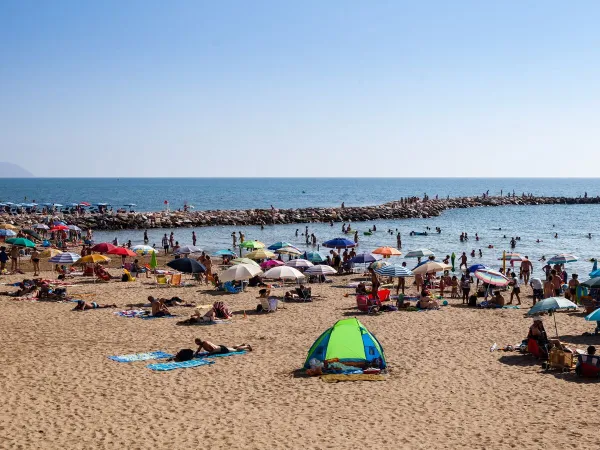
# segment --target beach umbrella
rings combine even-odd
[[[402,253],[398,250],[395,248],[391,247],[387,247],[383,246],[385,247],[380,247],[372,251],[371,253],[376,254],[377,254],[389,257],[390,256],[400,256]]]
[[[154,270],[157,268],[158,264],[157,262],[156,251],[152,251],[154,252],[151,252],[150,268]]]
[[[144,255],[152,253],[156,253],[156,249],[150,246],[146,245],[136,245],[131,248],[132,252],[133,250],[136,254],[143,255]]]
[[[297,256],[302,254],[302,252],[296,248],[294,247],[282,247],[282,248],[275,250],[275,253],[281,254],[285,254]]]
[[[488,268],[479,269],[474,272],[474,276],[485,283],[496,286],[502,287],[506,286],[510,283],[509,279],[499,272]]]
[[[202,249],[198,247],[191,245],[186,245],[181,247],[174,253],[177,254],[186,254],[201,253]]]
[[[428,261],[423,264],[413,269],[412,272],[415,274],[424,274],[432,272],[439,272],[448,270],[452,269],[450,265],[442,263],[435,261]]]
[[[219,275],[219,279],[223,282],[232,281],[239,281],[248,280],[253,277],[262,273],[260,268],[252,265],[244,264],[239,264],[231,267],[224,271]]]
[[[99,254],[91,254],[80,258],[77,262],[78,264],[87,263],[96,263],[107,262],[111,259],[107,257]]]
[[[279,249],[281,248],[290,247],[298,249],[297,248],[297,247],[292,244],[288,242],[284,242],[280,241],[273,244],[268,247],[268,250],[274,251]]]
[[[550,314],[553,314],[554,318],[555,327],[557,338],[558,336],[558,332],[556,322],[556,315],[552,313],[558,310],[565,309],[577,309],[577,305],[571,301],[565,298],[561,297],[552,297],[538,301],[528,312],[527,315],[531,316],[546,312]]]
[[[354,242],[344,238],[337,238],[327,241],[322,244],[324,247],[331,248],[341,249],[342,248],[348,248],[355,247],[357,244]]]
[[[35,247],[35,243],[25,238],[8,238],[10,239],[6,239],[6,242],[12,245],[17,246],[30,248],[34,248]]]
[[[286,266],[297,268],[307,268],[312,267],[315,265],[313,263],[305,259],[295,259],[285,263]]]
[[[138,205],[131,203],[127,203],[129,204],[124,204],[124,206],[131,207],[129,208],[134,207]]]
[[[567,254],[563,253],[564,254],[559,254],[554,256],[548,260],[548,264],[556,264],[563,265],[567,263],[574,262],[578,261],[578,257],[575,256],[571,254]]]
[[[582,286],[584,286],[590,288],[600,288],[600,277],[592,277],[592,278],[581,283],[579,284]]]
[[[80,202],[79,204],[80,206],[84,206],[88,207],[92,205],[88,202]]]
[[[585,320],[588,321],[593,321],[600,322],[600,308],[595,310],[589,314],[585,316]]]
[[[304,274],[317,275],[330,275],[337,274],[337,270],[332,267],[328,265],[316,265],[314,266],[309,268],[305,270]]]
[[[251,241],[246,241],[240,244],[239,243],[240,248],[251,249],[255,250],[256,249],[261,249],[265,247],[265,244],[259,241],[255,240],[249,240]]]
[[[39,223],[32,226],[33,229],[38,229],[49,230],[49,228],[48,226],[44,224]]]
[[[68,252],[60,253],[53,256],[47,261],[54,264],[66,264],[70,265],[75,263],[80,260],[81,256],[79,254]]]
[[[452,272],[455,272],[455,264],[456,256],[454,252],[453,252],[451,256],[451,261],[452,265],[451,268]]]
[[[108,251],[107,254],[123,256],[134,257],[136,256],[136,253],[131,250],[124,247],[115,247],[117,248]]]
[[[67,231],[69,230],[68,226],[64,225],[56,225],[51,228],[50,229],[51,232],[58,231]]]
[[[236,256],[236,253],[228,249],[221,249],[223,250],[219,250],[212,255],[216,256]]]
[[[369,268],[376,270],[386,266],[391,265],[391,263],[385,260],[381,260],[373,262],[369,266]]]
[[[44,250],[40,253],[40,257],[46,258],[46,257],[50,258],[63,253],[63,252],[57,249],[51,248],[49,248]]]
[[[72,231],[83,231],[78,226],[74,225],[68,225],[67,228]]]
[[[23,229],[22,232],[23,233],[28,235],[34,238],[35,239],[40,240],[42,239],[40,235],[35,231],[30,229]],[[10,230],[5,230],[8,231],[12,231]]]
[[[260,267],[263,269],[271,269],[271,268],[280,266],[285,265],[283,261],[275,260],[267,260],[260,264]]]
[[[167,263],[166,265],[180,272],[187,273],[202,273],[206,272],[206,267],[194,259],[185,257],[187,258],[181,258],[175,259]]]
[[[262,248],[259,249],[254,251],[247,254],[246,257],[255,260],[268,259],[272,258],[276,256],[275,254],[269,251]]]
[[[246,264],[253,265],[257,267],[260,267],[260,265],[255,261],[251,259],[247,258],[236,258],[232,260],[231,259],[231,263],[235,265],[240,264]]]
[[[594,271],[593,271],[589,274],[590,278],[593,278],[600,277],[600,270],[596,270]]]
[[[505,261],[514,262],[518,262],[523,261],[523,257],[520,254],[512,252],[506,253],[508,252],[504,251],[502,257],[498,258],[499,262],[501,260]]]
[[[360,264],[371,263],[379,260],[382,259],[382,256],[364,252],[365,253],[362,253],[358,254],[349,260],[350,263],[355,264]]]
[[[473,273],[477,270],[484,269],[489,269],[488,267],[483,264],[475,264],[468,267],[467,272]]]
[[[19,230],[18,229],[17,227],[11,224],[5,223],[1,224],[0,225],[0,229],[5,229],[15,231]]]
[[[9,237],[15,236],[18,234],[14,231],[9,229],[0,229],[0,236]]]
[[[117,247],[116,246],[110,243],[106,242],[102,243],[99,243],[90,248],[92,249],[90,250],[101,253],[107,253],[111,250],[115,249]]]
[[[375,268],[375,272],[380,275],[389,277],[400,278],[413,276],[413,272],[406,267],[399,264],[392,264],[376,269]]]
[[[320,253],[316,252],[307,252],[305,256],[305,260],[306,259],[313,263],[320,263],[326,261],[326,258],[321,255]]]
[[[432,256],[435,256],[434,253],[430,250],[426,248],[420,248],[422,249],[418,249],[410,251],[405,255],[405,258],[420,258]]]
[[[303,273],[292,267],[287,266],[283,266],[275,267],[271,269],[264,273],[264,278],[273,279],[293,279],[297,280],[305,277]]]

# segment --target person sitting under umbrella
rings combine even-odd
[[[493,297],[488,301],[488,306],[492,307],[501,308],[505,305],[505,300],[500,291],[496,290],[494,293]]]

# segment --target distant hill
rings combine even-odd
[[[34,175],[30,172],[18,165],[12,163],[6,162],[0,162],[0,178],[25,178],[34,177]]]

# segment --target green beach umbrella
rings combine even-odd
[[[154,270],[158,265],[156,257],[156,252],[152,252],[151,257],[150,263],[150,267]]]
[[[32,248],[36,247],[35,246],[35,243],[25,238],[10,238],[5,241],[8,243],[17,246]]]
[[[453,272],[455,272],[455,262],[456,256],[454,252],[451,255],[452,271]]]
[[[245,242],[240,244],[240,247],[243,248],[257,250],[255,249],[260,249],[265,247],[265,244],[259,241],[253,240],[249,241],[245,241]]]

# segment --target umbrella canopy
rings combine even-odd
[[[600,309],[596,309],[596,310],[586,316],[585,315],[585,320],[588,321],[596,321],[596,322],[600,321]]]
[[[326,261],[326,258],[321,255],[320,253],[316,252],[307,252],[306,255],[305,259],[306,259],[313,263],[320,263]]]
[[[88,207],[92,205],[88,202],[80,202],[79,204],[80,206],[84,206]]]
[[[312,267],[315,265],[313,263],[305,259],[295,259],[285,263],[286,266],[297,268],[307,268]]]
[[[594,277],[581,283],[580,285],[583,286],[591,288],[600,288],[600,277]]]
[[[275,253],[281,254],[296,255],[294,256],[300,255],[303,253],[295,247],[282,247],[282,248],[275,250]]]
[[[489,269],[488,267],[483,264],[475,264],[469,267],[468,266],[467,272],[473,273],[477,270],[484,269]]]
[[[339,249],[344,248],[348,248],[355,247],[357,244],[354,242],[344,238],[336,238],[331,240],[327,241],[322,244],[324,247],[331,248],[335,248]]]
[[[193,259],[189,258],[179,258],[171,261],[166,265],[180,272],[187,273],[202,273],[206,272],[205,266],[201,264],[197,261]]]
[[[503,256],[498,258],[499,261],[503,261],[501,260],[512,262],[518,262],[523,261],[523,257],[520,254],[512,252],[503,252]]]
[[[600,270],[594,270],[589,274],[590,278],[593,278],[600,277]]]
[[[0,236],[9,237],[15,236],[18,234],[14,231],[9,229],[0,229]]]
[[[450,265],[442,263],[435,261],[429,261],[413,269],[412,272],[415,274],[424,274],[432,272],[439,272],[452,269]]]
[[[6,229],[14,231],[18,230],[19,229],[15,226],[11,224],[3,223],[4,224],[0,224],[0,229]]]
[[[292,244],[288,242],[284,242],[280,241],[273,244],[268,247],[268,250],[272,250],[272,251],[287,247],[298,248]]]
[[[392,265],[388,265],[375,270],[376,273],[383,276],[393,277],[397,278],[413,276],[413,272],[408,269],[408,268],[398,264],[394,264]]]
[[[275,279],[297,279],[295,280],[301,279],[305,277],[303,273],[292,267],[287,266],[282,266],[271,268],[271,269],[264,273],[264,278]]]
[[[386,266],[391,265],[391,263],[387,261],[383,260],[379,260],[381,261],[376,261],[370,264],[369,267],[370,268],[375,270]]]
[[[260,264],[260,267],[263,269],[271,269],[271,268],[285,265],[283,261],[275,260],[267,260]]]
[[[40,235],[35,231],[30,229],[23,229],[22,232],[36,239],[40,240],[42,239]],[[13,232],[10,230],[5,230],[8,231]],[[1,232],[0,234],[1,236]]]
[[[265,247],[265,244],[259,241],[255,240],[250,240],[252,241],[246,241],[238,245],[242,248],[251,249],[261,249]]]
[[[330,275],[337,274],[337,270],[332,267],[328,265],[316,265],[305,270],[304,274],[317,275]]]
[[[492,285],[501,287],[506,286],[510,283],[510,280],[501,273],[491,269],[483,268],[485,269],[479,269],[474,272],[474,276],[485,283]]]
[[[255,261],[251,259],[247,258],[236,258],[232,260],[231,259],[231,263],[235,265],[240,264],[247,264],[252,265],[258,267],[260,267],[258,263]]]
[[[136,256],[136,253],[131,250],[124,247],[116,247],[116,248],[107,252],[109,254],[132,257]]]
[[[224,271],[219,275],[219,279],[224,282],[229,281],[239,281],[248,280],[253,277],[262,273],[260,268],[252,265],[246,264],[239,264],[231,267]]]
[[[35,247],[35,243],[25,238],[10,238],[6,240],[6,242],[12,245],[24,247],[33,248]]]
[[[564,254],[559,254],[554,256],[548,260],[548,264],[557,264],[562,265],[567,263],[574,262],[578,261],[578,257],[574,255],[570,254],[568,254],[562,253]]]
[[[99,254],[91,254],[80,258],[77,262],[78,263],[96,263],[107,262],[111,259],[107,257]]]
[[[79,254],[68,252],[64,253],[60,253],[53,256],[47,261],[55,264],[73,264],[82,258]]]
[[[379,255],[375,255],[371,253],[365,253],[367,252],[358,254],[349,260],[350,263],[356,264],[360,264],[371,263],[379,260],[383,257]]]
[[[101,253],[107,253],[111,250],[113,250],[117,247],[112,244],[107,242],[103,242],[105,243],[100,243],[93,246],[90,250]]]
[[[31,228],[38,229],[49,230],[49,228],[48,226],[44,224],[39,223],[32,226],[34,227]]]
[[[56,225],[51,228],[50,227],[50,231],[67,231],[69,230],[68,226],[64,225]]]
[[[68,225],[67,228],[72,231],[83,231],[78,226],[74,225]]]
[[[259,249],[254,251],[247,254],[246,257],[255,260],[268,259],[272,258],[276,256],[275,254],[269,251],[262,248]]]
[[[57,249],[51,248],[49,248],[44,250],[40,253],[40,257],[46,258],[46,257],[50,258],[63,253],[63,252]]]
[[[571,301],[563,297],[551,297],[539,301],[528,311],[527,315],[534,315],[552,310],[552,311],[564,309],[576,309],[577,305]]]
[[[399,256],[402,254],[398,249],[391,247],[380,247],[372,251],[373,254],[377,254],[385,256]]]
[[[202,249],[198,247],[191,245],[186,245],[181,247],[174,253],[177,254],[184,254],[201,253]]]
[[[124,204],[124,206],[130,207],[134,207],[138,205],[131,203],[127,203],[129,204]]]
[[[154,253],[156,253],[156,249],[150,246],[146,245],[136,245],[131,248],[131,250],[135,252],[136,254],[143,255]]]
[[[223,250],[219,250],[213,254],[215,255],[213,256],[236,256],[236,253],[228,249],[221,249]]]
[[[405,255],[405,258],[420,258],[432,256],[435,256],[434,253],[430,250],[426,248],[420,248],[422,249],[418,249],[410,251]]]

